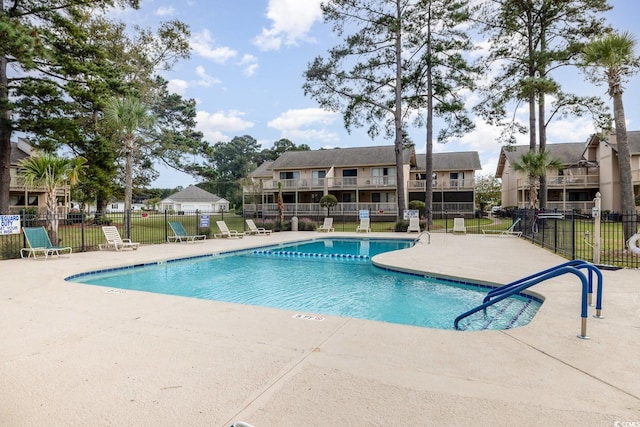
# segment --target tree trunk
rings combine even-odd
[[[425,217],[427,228],[432,224],[433,214],[433,181],[432,177],[433,173],[433,78],[431,64],[430,62],[426,73],[427,86],[427,109],[426,132],[426,150],[425,173],[426,182],[425,197]],[[427,28],[427,57],[431,59],[431,26],[429,21]]]
[[[124,209],[125,229],[124,233],[126,238],[131,238],[130,233],[131,224],[130,224],[132,200],[132,194],[133,180],[132,175],[133,149],[134,139],[132,137],[125,140],[125,192]]]
[[[46,216],[46,226],[50,240],[53,245],[58,245],[59,241],[58,234],[58,223],[57,200],[56,193],[55,189],[46,194],[46,207],[47,211]]]
[[[11,159],[10,161],[12,127],[11,122],[11,116],[9,106],[8,91],[7,60],[3,55],[0,58],[0,214],[9,214],[10,173]]]
[[[621,91],[616,91],[613,95],[614,118],[616,130],[616,139],[618,151],[618,162],[620,174],[620,180],[623,214],[628,215],[623,223],[625,242],[636,233],[636,210],[633,189],[631,167],[630,152],[628,142],[623,101]]]
[[[403,136],[402,93],[402,30],[399,24],[402,14],[400,1],[396,0],[396,15],[398,22],[395,31],[395,57],[396,61],[395,96],[395,107],[394,111],[395,131],[395,139],[394,143],[395,147],[396,173],[397,203],[397,219],[402,220],[404,210],[407,206],[405,201],[403,159]]]

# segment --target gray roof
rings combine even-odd
[[[433,154],[433,171],[447,171],[476,170],[482,169],[478,152],[474,151],[467,152],[434,153]],[[418,170],[426,170],[426,154],[417,154],[416,157]]]
[[[579,143],[563,143],[547,144],[545,149],[549,154],[549,159],[556,159],[567,165],[577,164],[583,157],[585,146],[584,141]],[[518,160],[524,154],[529,150],[529,145],[522,145],[520,146],[514,146],[514,151],[509,151],[503,150],[508,160],[512,164]]]
[[[274,170],[308,168],[324,168],[353,166],[395,165],[395,152],[393,144],[386,146],[360,147],[328,149],[324,150],[304,151],[289,151],[284,153],[270,165],[270,169]],[[411,164],[414,160],[414,152],[413,147],[403,149],[404,164]]]
[[[273,161],[265,161],[254,170],[250,175],[250,177],[255,178],[271,177],[272,175],[273,174],[269,171],[273,163]]]
[[[31,147],[27,139],[22,138],[18,138],[17,142],[10,142],[11,149],[10,154],[10,164],[16,165],[22,160],[30,156],[31,152]]]
[[[636,154],[640,154],[640,131],[631,131],[627,132],[627,136],[630,154],[632,155]],[[617,146],[614,144],[612,144],[612,148],[614,148],[617,152]]]
[[[584,153],[586,144],[583,141],[578,143],[561,143],[547,144],[545,149],[549,154],[549,159],[556,159],[566,166],[579,164],[584,158]],[[496,173],[496,177],[501,177],[505,166],[505,159],[512,165],[518,161],[522,155],[529,151],[529,145],[517,145],[519,146],[502,147]]]
[[[182,190],[171,195],[163,200],[169,200],[177,202],[206,202],[215,203],[224,200],[218,196],[210,193],[194,185],[191,185],[186,188]]]

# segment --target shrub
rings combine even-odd
[[[300,218],[298,224],[298,230],[301,231],[315,231],[317,226],[315,222],[311,219],[309,218]]]

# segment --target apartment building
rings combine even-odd
[[[588,213],[594,205],[593,199],[599,191],[603,201],[600,209],[617,212],[621,211],[620,177],[618,163],[616,137],[612,132],[607,139],[602,139],[597,135],[590,136],[586,142],[549,144],[546,148],[551,158],[560,160],[564,167],[558,171],[549,171],[546,177],[548,192],[547,209],[572,210]],[[495,176],[502,179],[502,206],[529,207],[529,181],[525,173],[515,171],[512,165],[530,148],[526,146],[502,147]],[[640,196],[640,131],[627,132],[631,156],[632,179],[636,198]]]
[[[277,201],[280,183],[285,209],[285,217],[322,215],[324,211],[319,202],[323,195],[332,194],[338,199],[338,206],[332,209],[332,216],[357,217],[359,212],[365,210],[377,220],[394,220],[397,216],[398,189],[394,146],[358,147],[308,151],[295,151],[283,153],[277,160],[260,165],[250,176],[252,184],[244,186],[243,190],[245,215],[256,215],[275,218],[278,214]],[[472,215],[474,210],[474,171],[481,169],[478,153],[465,153],[441,153],[434,156],[434,197],[440,210],[450,208],[464,214]],[[425,200],[425,155],[416,155],[414,147],[407,147],[402,152],[403,186],[405,201]],[[454,166],[458,160],[460,165]]]
[[[11,161],[10,172],[9,213],[12,214],[18,214],[24,209],[35,209],[38,214],[46,212],[46,188],[27,188],[24,183],[24,180],[18,176],[18,169],[20,161],[34,154],[31,146],[27,140],[23,138],[18,138],[17,142],[11,142],[10,163]],[[57,194],[59,206],[59,214],[64,215],[68,212],[70,205],[70,186],[64,185],[57,189]]]

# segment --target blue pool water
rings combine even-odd
[[[387,239],[319,239],[282,246],[275,246],[217,255],[211,255],[102,272],[95,272],[73,276],[66,280],[94,285],[269,307],[292,310],[315,315],[336,315],[432,328],[452,329],[455,316],[481,303],[488,289],[468,284],[385,270],[372,265],[370,258],[379,253],[406,248],[413,242]],[[462,329],[506,329],[527,324],[537,312],[540,302],[524,296],[516,296],[505,300],[461,322]]]

